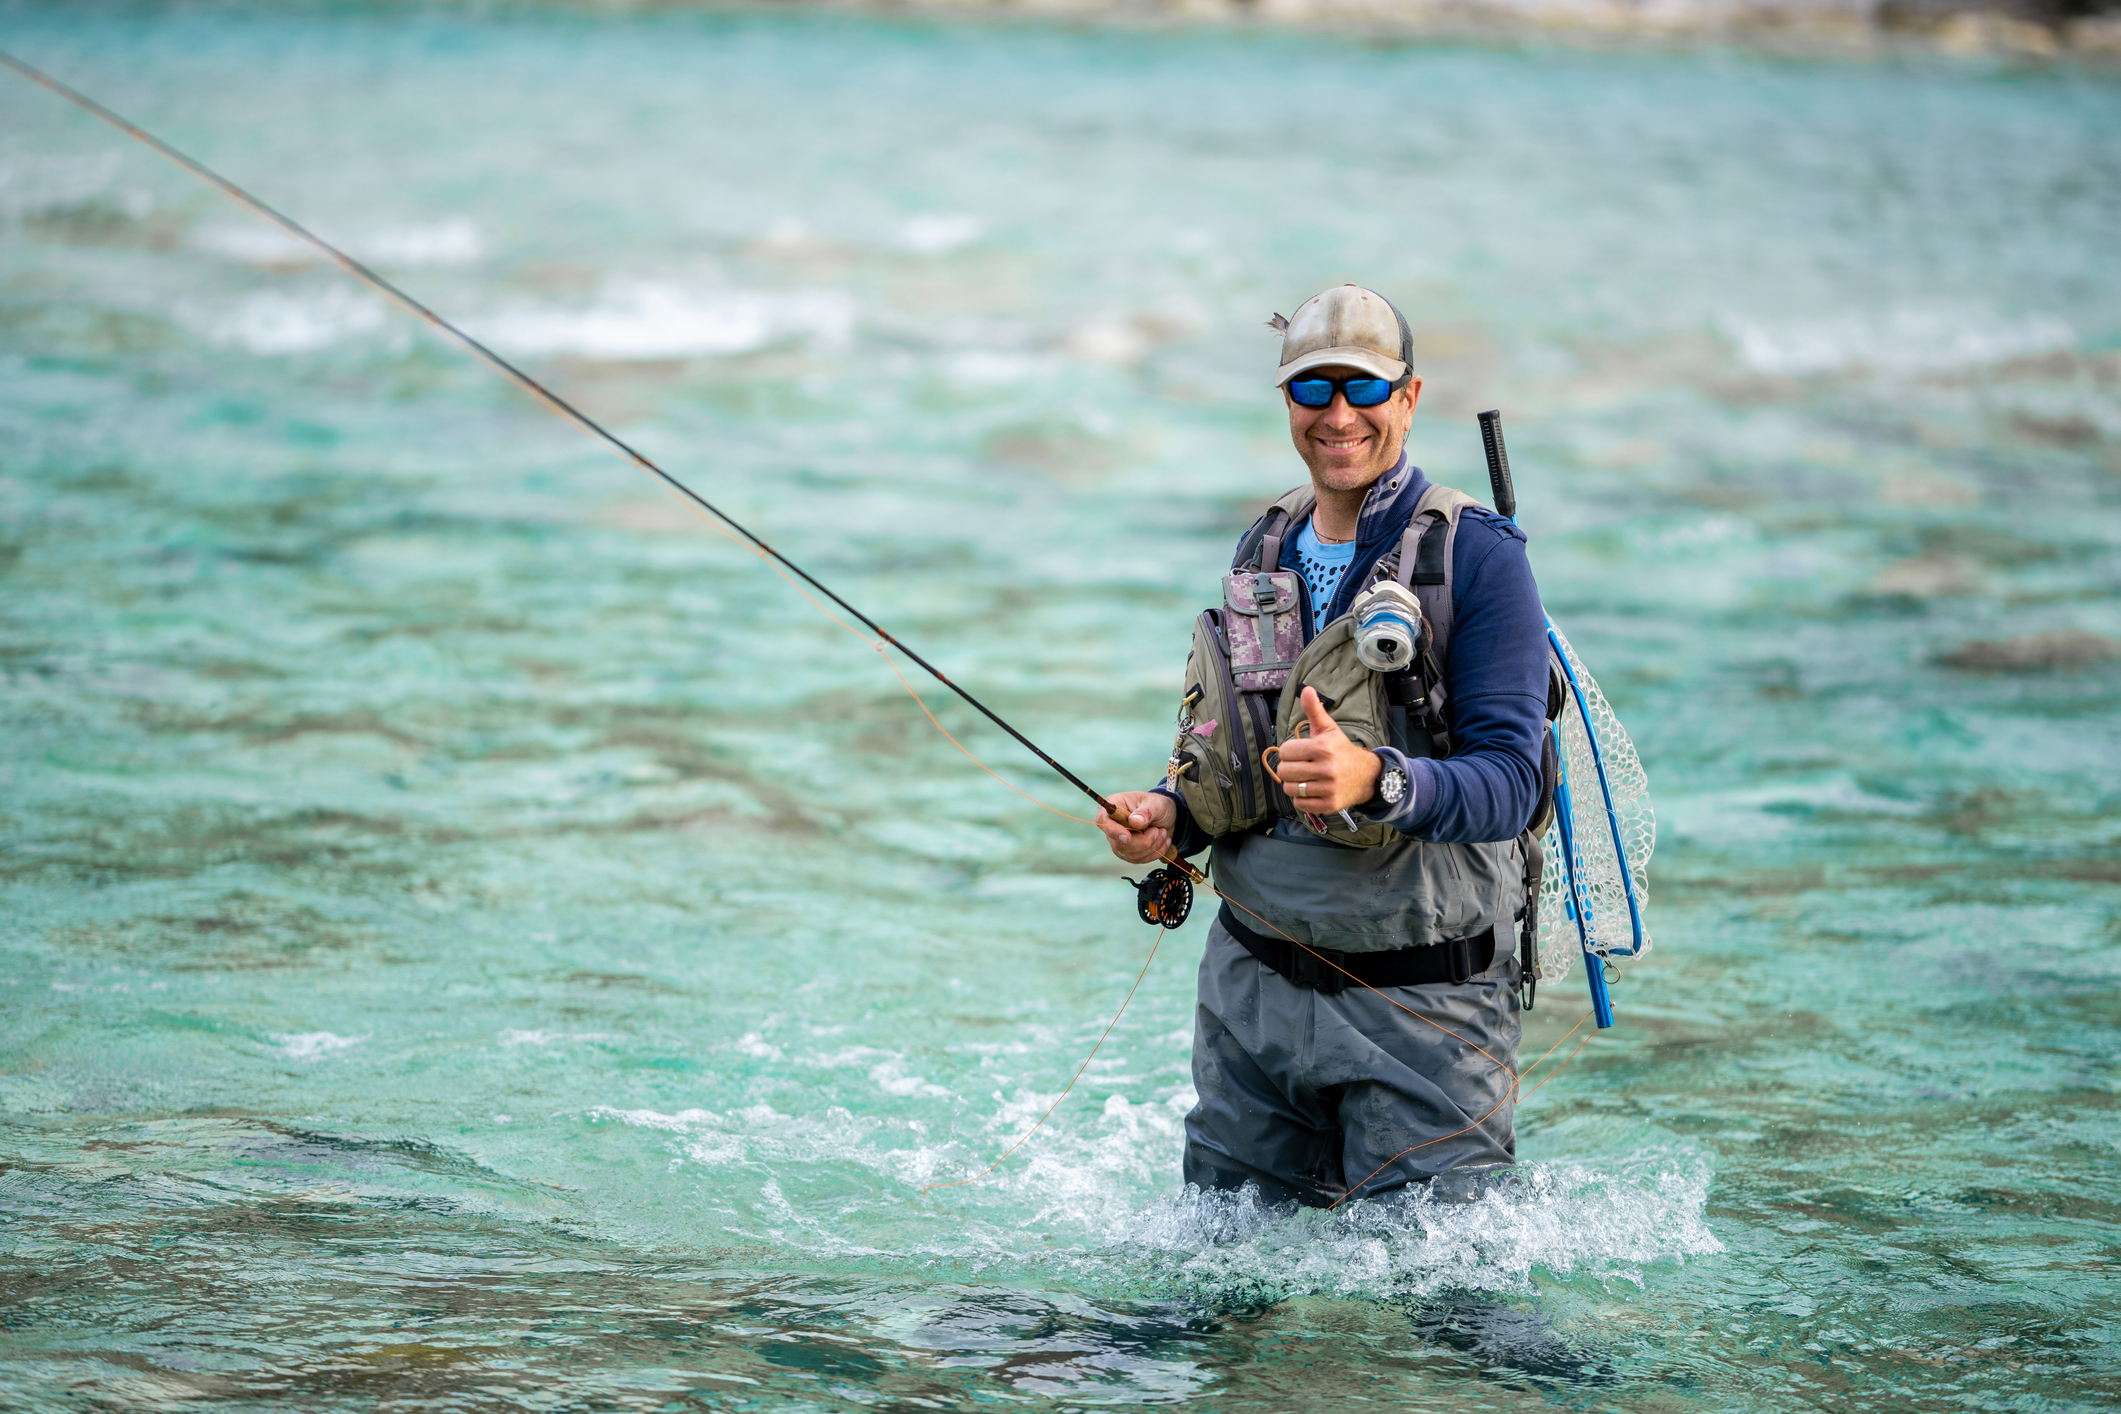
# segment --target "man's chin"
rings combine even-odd
[[[1365,465],[1343,466],[1313,464],[1312,468],[1314,479],[1327,488],[1338,491],[1349,491],[1367,488],[1383,474],[1383,469]]]

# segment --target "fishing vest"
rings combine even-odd
[[[1427,627],[1410,670],[1388,677],[1361,664],[1355,652],[1356,615],[1345,612],[1305,641],[1304,588],[1299,573],[1278,568],[1283,544],[1316,505],[1308,483],[1276,500],[1223,579],[1222,603],[1197,617],[1167,781],[1215,843],[1210,865],[1217,888],[1233,903],[1305,944],[1351,952],[1386,951],[1472,937],[1497,924],[1498,963],[1513,920],[1529,921],[1539,875],[1538,833],[1531,827],[1515,839],[1473,844],[1415,840],[1386,825],[1328,817],[1315,835],[1270,772],[1271,750],[1305,729],[1300,692],[1310,685],[1347,736],[1362,748],[1394,747],[1411,757],[1445,758],[1451,751],[1446,673],[1453,619],[1454,543],[1462,510],[1479,503],[1459,490],[1434,484],[1425,489],[1396,548],[1377,561],[1370,583],[1391,579],[1412,591]],[[1533,825],[1542,831],[1551,808],[1553,769],[1549,760]]]

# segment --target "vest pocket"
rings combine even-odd
[[[1208,609],[1197,618],[1192,648],[1187,663],[1175,744],[1167,765],[1167,783],[1179,791],[1196,823],[1214,837],[1251,827],[1272,814],[1265,775],[1257,754],[1267,742],[1254,740],[1260,732],[1232,673],[1222,614]]]
[[[1355,619],[1345,614],[1324,629],[1301,653],[1296,667],[1280,696],[1276,727],[1284,742],[1300,732],[1308,721],[1301,707],[1301,691],[1306,685],[1315,689],[1335,722],[1354,744],[1370,750],[1390,743],[1390,725],[1382,678],[1357,660],[1354,642]],[[1326,840],[1355,848],[1372,850],[1401,838],[1386,824],[1359,823],[1352,831],[1339,816],[1323,817]]]
[[[1224,577],[1224,623],[1231,669],[1237,689],[1252,692],[1276,692],[1287,682],[1304,645],[1301,600],[1297,574],[1290,571],[1254,572],[1235,572]]]

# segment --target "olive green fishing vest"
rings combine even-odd
[[[1195,821],[1216,839],[1210,865],[1216,886],[1230,902],[1305,944],[1351,952],[1386,951],[1472,937],[1495,925],[1498,961],[1536,880],[1536,836],[1473,844],[1420,841],[1380,824],[1329,819],[1325,834],[1314,834],[1262,763],[1262,753],[1295,735],[1304,722],[1300,690],[1311,685],[1349,739],[1369,749],[1391,744],[1413,758],[1449,755],[1445,677],[1453,615],[1453,553],[1460,512],[1477,502],[1458,490],[1433,484],[1426,488],[1396,550],[1379,559],[1372,581],[1393,577],[1413,591],[1428,627],[1428,648],[1397,703],[1388,700],[1385,678],[1361,664],[1354,653],[1355,615],[1346,612],[1304,642],[1297,573],[1278,569],[1282,544],[1312,511],[1316,494],[1308,484],[1285,494],[1269,509],[1253,551],[1223,579],[1223,603],[1199,615],[1184,682],[1177,740],[1166,779],[1183,796]]]

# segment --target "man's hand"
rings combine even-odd
[[[1106,814],[1098,816],[1095,823],[1105,835],[1115,856],[1129,864],[1145,864],[1156,860],[1171,846],[1172,832],[1177,822],[1176,804],[1169,796],[1152,792],[1126,792],[1106,798],[1127,818],[1128,826],[1123,826]]]
[[[1300,811],[1324,816],[1365,804],[1373,798],[1383,763],[1375,753],[1352,742],[1327,713],[1314,689],[1305,687],[1299,700],[1310,725],[1310,736],[1287,741],[1281,746],[1278,769],[1283,789]]]

